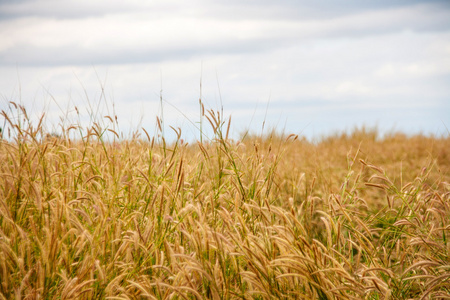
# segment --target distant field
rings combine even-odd
[[[94,122],[91,128],[65,127],[61,135],[52,135],[45,131],[42,123],[31,124],[23,107],[16,106],[16,110],[2,113],[0,124],[3,128],[0,146],[0,298],[5,299],[377,299],[449,299],[450,292],[450,137],[407,136],[398,132],[379,138],[377,131],[360,129],[348,134],[330,136],[317,143],[311,143],[299,136],[268,133],[263,136],[248,135],[238,140],[228,139],[228,124],[219,113],[205,112],[203,126],[212,129],[214,135],[188,145],[180,139],[166,145],[160,128],[159,136],[151,137],[144,130],[130,140],[117,139],[114,130],[114,117],[109,128]],[[80,132],[78,139],[71,139],[69,133]]]

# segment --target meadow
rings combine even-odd
[[[178,129],[174,128],[178,138],[170,143],[165,141],[160,118],[157,135],[151,136],[144,128],[124,140],[116,130],[115,116],[104,116],[84,129],[77,123],[61,127],[62,132],[56,135],[46,131],[45,118],[32,122],[23,106],[11,102],[11,110],[1,112],[0,167],[0,299],[450,299],[450,136],[409,136],[396,131],[382,136],[374,129],[360,128],[348,133],[334,134],[313,143],[297,135],[272,132],[244,135],[238,139],[229,138],[229,120],[216,110],[203,111],[202,119],[212,134],[187,143]]]

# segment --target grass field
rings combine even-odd
[[[215,133],[189,145],[180,138],[167,144],[161,135],[153,137],[143,130],[130,139],[118,139],[113,116],[107,116],[102,124],[93,123],[91,127],[82,129],[75,125],[62,128],[62,134],[52,135],[45,131],[44,120],[31,124],[24,108],[12,103],[12,110],[1,114],[4,122],[0,150],[0,298],[9,299],[450,299],[450,137],[407,136],[397,132],[380,137],[376,130],[358,129],[349,134],[337,134],[313,143],[295,135],[267,134],[263,136],[248,135],[238,140],[228,139],[228,124],[218,112],[208,111],[203,115],[204,125]]]

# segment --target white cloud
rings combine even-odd
[[[434,6],[423,5],[364,12],[325,20],[281,19],[269,19],[257,18],[236,20],[231,17],[217,19],[213,16],[207,16],[201,9],[199,13],[184,13],[180,10],[169,11],[157,5],[153,11],[146,4],[139,9],[131,4],[129,8],[120,13],[121,4],[114,3],[106,10],[114,13],[94,15],[87,18],[47,18],[40,16],[33,16],[10,20],[4,20],[0,32],[0,38],[4,41],[0,47],[0,62],[14,64],[107,64],[159,61],[197,56],[201,57],[224,53],[242,53],[263,51],[305,43],[310,39],[351,39],[410,30],[429,30],[435,28],[450,28],[445,20],[450,19],[450,10],[436,10]],[[31,2],[41,5],[41,10],[50,9],[50,5],[45,5],[42,1]],[[73,2],[66,2],[69,11]]]
[[[123,1],[60,1],[38,0],[0,6],[0,82],[0,94],[5,100],[0,108],[5,107],[6,100],[18,98],[18,76],[22,85],[21,101],[38,106],[43,102],[58,111],[49,94],[64,108],[68,103],[88,106],[84,89],[92,102],[102,100],[99,80],[105,84],[106,98],[114,101],[122,120],[137,120],[142,112],[152,123],[158,110],[162,74],[163,94],[166,100],[192,119],[197,120],[200,73],[203,64],[203,101],[216,108],[221,98],[226,110],[237,116],[247,115],[258,107],[255,119],[262,120],[266,103],[270,97],[268,121],[276,123],[285,115],[291,123],[290,130],[310,124],[327,124],[328,129],[357,122],[382,120],[387,123],[407,121],[409,115],[393,114],[392,110],[407,107],[410,113],[429,111],[428,121],[450,112],[450,89],[445,81],[450,76],[450,9],[447,5],[425,4],[396,6],[358,7],[321,14],[317,7],[294,1],[285,1],[283,5],[266,2],[249,2],[244,5],[240,2],[195,2],[165,1],[149,2],[133,1],[125,5]],[[178,111],[167,104],[167,123],[188,124]],[[249,117],[235,121],[244,127]]]

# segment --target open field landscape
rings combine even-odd
[[[24,107],[11,102],[11,111],[2,111],[0,151],[0,299],[450,299],[450,136],[408,135],[396,132],[381,136],[376,130],[360,128],[349,133],[335,134],[314,142],[293,134],[268,133],[243,135],[239,140],[229,138],[230,120],[217,111],[203,111],[201,126],[213,133],[187,143],[175,127],[178,139],[165,142],[160,118],[155,136],[140,128],[131,138],[122,139],[114,116],[103,116],[86,128],[76,124],[60,125],[61,134],[47,132],[44,116],[35,123],[30,120]]]

